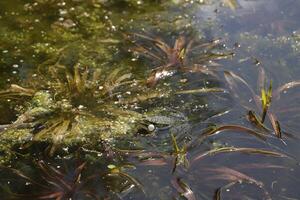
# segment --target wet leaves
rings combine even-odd
[[[198,41],[194,41],[193,39],[187,39],[187,37],[180,35],[176,38],[173,46],[171,46],[166,42],[162,39],[158,37],[153,38],[143,34],[135,33],[124,36],[131,41],[135,47],[130,50],[134,52],[147,58],[159,64],[155,67],[151,72],[147,80],[147,84],[151,87],[155,86],[159,80],[163,79],[166,77],[171,76],[178,71],[183,71],[198,72],[208,74],[214,74],[214,72],[209,69],[210,63],[214,63],[213,61],[221,59],[225,59],[232,55],[232,53],[215,53],[210,51],[217,47],[221,41],[217,40],[206,43],[202,43]],[[135,41],[135,38],[144,40],[144,43]],[[199,50],[202,52],[194,57],[195,52],[199,52]],[[147,43],[150,43],[149,48]]]
[[[224,180],[229,182],[229,183],[222,187],[217,189],[215,193],[214,199],[216,200],[220,200],[222,191],[231,187],[236,184],[240,184],[246,182],[246,183],[255,185],[259,190],[262,190],[266,198],[270,200],[271,198],[269,193],[265,188],[264,184],[262,182],[255,179],[243,173],[236,170],[225,167],[222,167],[218,168],[206,169],[206,171],[215,173],[207,179],[210,180]]]
[[[192,190],[186,182],[185,182],[180,178],[176,178],[171,181],[171,183],[172,185],[180,195],[181,196],[185,198],[187,200],[196,200],[196,198],[193,191]]]
[[[204,131],[200,136],[198,139],[198,142],[202,141],[208,137],[214,135],[222,133],[221,132],[227,131],[238,132],[236,133],[242,132],[256,137],[259,139],[264,140],[262,141],[266,140],[266,135],[257,131],[243,126],[237,125],[223,125],[223,126],[208,128],[208,130]]]
[[[268,79],[266,75],[265,71],[262,67],[258,67],[258,80],[257,84],[260,91],[260,95],[257,94],[253,88],[248,84],[246,80],[241,77],[233,72],[227,71],[224,72],[224,76],[229,88],[233,94],[242,106],[248,111],[247,118],[253,125],[268,132],[272,131],[267,127],[265,122],[266,116],[271,124],[275,134],[278,138],[282,138],[282,133],[285,133],[282,129],[279,121],[276,114],[280,108],[277,106],[271,106],[277,103],[280,99],[280,95],[282,92],[299,86],[299,81],[293,81],[282,85],[275,89],[274,90],[272,80],[267,88],[265,85]],[[260,111],[262,115],[259,117],[255,114]],[[245,88],[249,91],[244,95],[245,91],[244,88]],[[290,133],[286,133],[286,135],[291,135]],[[255,104],[249,103],[253,101]]]
[[[272,113],[270,113],[269,116],[272,126],[275,132],[275,134],[278,138],[282,138],[282,134],[280,124],[276,116]]]
[[[32,186],[36,187],[36,191],[32,194],[14,194],[15,198],[20,199],[56,199],[56,200],[72,198],[76,196],[80,189],[81,185],[81,175],[85,167],[86,163],[79,164],[72,172],[66,172],[59,170],[43,161],[38,161],[36,164],[39,171],[40,171],[40,175],[39,179],[32,178],[25,174],[19,170],[11,168],[9,170],[21,178],[27,180],[28,184],[32,184]],[[83,193],[90,193],[87,191]]]
[[[250,111],[249,110],[247,117],[250,122],[258,128],[268,131],[270,130],[263,124],[259,118],[255,113],[256,112]]]
[[[108,165],[109,171],[106,175],[107,177],[111,177],[120,178],[124,179],[132,184],[136,187],[140,189],[143,193],[145,193],[144,189],[141,183],[136,179],[132,176],[125,172],[126,169],[135,169],[135,166],[128,164],[123,164],[125,165],[118,166],[112,165]],[[122,190],[121,192],[123,192]]]
[[[174,157],[175,157],[173,166],[172,173],[174,173],[178,165],[182,165],[187,169],[189,166],[189,160],[187,158],[187,146],[185,145],[181,148],[179,148],[175,137],[172,133],[171,135],[173,147],[173,153],[172,153]]]
[[[184,90],[176,92],[176,94],[197,94],[201,93],[199,94],[204,93],[219,93],[217,92],[225,93],[226,91],[225,89],[221,88],[199,88],[201,89],[185,90]]]
[[[195,157],[194,157],[192,162],[194,163],[194,162],[199,160],[207,156],[209,156],[221,153],[233,153],[237,152],[249,154],[255,154],[267,156],[278,157],[283,157],[288,158],[290,157],[282,153],[268,150],[261,149],[255,148],[247,148],[229,147],[222,147],[220,148],[215,149],[202,153],[201,153]]]
[[[286,83],[279,87],[274,91],[274,96],[277,100],[278,99],[280,98],[280,94],[283,92],[293,88],[298,87],[300,86],[300,81],[296,80],[297,81],[291,81],[293,82]]]
[[[28,97],[32,97],[34,95],[35,91],[32,89],[25,88],[15,84],[11,84],[10,88],[6,90],[2,91],[0,91],[0,97],[5,98],[23,97],[22,96]]]
[[[262,110],[263,110],[261,119],[261,123],[264,123],[267,112],[271,104],[272,94],[272,82],[271,80],[269,88],[267,90],[264,88],[261,89],[261,98]]]
[[[147,77],[142,80],[135,80],[135,75],[129,66],[122,70],[117,58],[116,64],[108,67],[102,66],[107,62],[111,65],[111,59],[100,60],[103,55],[98,50],[90,49],[91,45],[81,48],[80,58],[72,59],[72,54],[60,56],[65,53],[55,48],[55,57],[40,64],[39,70],[44,71],[38,75],[38,80],[30,88],[26,85],[12,85],[6,90],[0,92],[0,97],[12,100],[27,98],[32,100],[26,102],[14,123],[7,125],[0,125],[1,138],[7,137],[9,131],[24,129],[30,133],[30,142],[50,141],[50,158],[62,159],[59,155],[54,157],[56,151],[63,149],[60,145],[74,145],[72,138],[84,147],[90,142],[96,149],[99,141],[104,141],[113,146],[95,151],[97,156],[88,155],[90,159],[98,164],[95,174],[87,178],[87,182],[96,180],[98,184],[106,184],[99,191],[104,192],[104,196],[95,193],[91,187],[92,191],[86,190],[82,191],[85,195],[93,199],[121,199],[136,188],[148,197],[149,189],[144,185],[156,186],[165,181],[166,177],[171,180],[171,184],[182,199],[195,200],[202,191],[198,185],[206,184],[212,186],[214,180],[221,180],[229,182],[215,191],[215,199],[221,199],[224,190],[241,183],[248,183],[264,189],[264,183],[249,175],[238,170],[245,169],[285,169],[284,165],[248,163],[244,166],[236,166],[237,170],[222,165],[224,159],[230,153],[236,153],[240,156],[253,155],[271,157],[270,161],[289,158],[286,154],[255,145],[268,144],[266,140],[272,137],[266,133],[273,132],[280,139],[286,134],[285,127],[276,103],[283,97],[285,92],[298,87],[300,82],[296,80],[275,88],[257,59],[258,73],[257,89],[248,83],[245,75],[230,71],[224,71],[224,77],[229,89],[222,88],[222,69],[217,61],[231,57],[232,53],[222,51],[222,42],[218,40],[207,42],[188,37],[183,29],[174,37],[160,37],[137,33],[126,35],[132,43],[131,51],[138,56],[147,58],[149,62]],[[200,132],[198,128],[202,125],[202,121],[192,125],[193,132],[186,133],[183,128],[173,134],[172,126],[178,126],[185,122],[189,123],[191,119],[177,120],[159,114],[151,118],[135,111],[149,110],[161,103],[153,100],[165,98],[163,104],[173,108],[182,103],[167,104],[174,97],[183,96],[186,103],[185,114],[189,115],[196,106],[188,97],[209,93],[226,93],[225,95],[233,95],[247,112],[247,119],[253,125],[246,124],[228,123],[224,114],[217,114],[223,117],[215,126]],[[83,180],[85,170],[89,168],[89,163],[82,163],[66,178],[66,172],[47,162],[38,162],[37,167],[40,173],[42,183],[18,169],[11,170],[14,174],[41,189],[42,193],[30,197],[41,199],[61,199],[70,198],[87,183]],[[181,85],[187,84],[186,74],[191,75],[196,73],[213,78],[217,83],[212,87],[170,89],[160,88],[159,81],[172,76],[164,85],[175,84],[178,72],[183,74]],[[242,134],[255,139],[254,148],[240,145],[215,145],[217,136],[226,132]],[[104,39],[98,34],[86,37],[93,42],[98,41],[91,47],[119,44],[119,40],[111,38]],[[80,24],[74,24],[77,20],[65,18],[62,22],[53,23],[51,27],[57,29],[74,29]],[[115,139],[122,140],[124,135],[134,141],[121,150],[114,146]],[[223,0],[223,4],[233,10],[239,7],[238,0]],[[152,134],[135,134],[135,125],[139,123]],[[90,16],[90,13],[84,13],[86,19],[93,19],[98,26],[103,26],[98,17]],[[110,18],[114,14],[110,13],[106,16],[99,16],[106,19],[114,31],[119,30],[112,23]],[[221,159],[208,163],[208,168],[201,165],[215,154]],[[199,171],[207,172],[205,177],[200,180],[197,176]],[[87,33],[97,32],[102,28],[90,27]],[[91,66],[81,61],[93,57]],[[158,139],[163,145],[159,147],[152,142]],[[193,155],[190,166],[187,156]],[[138,177],[143,169],[150,170]],[[203,147],[207,151],[193,152]],[[172,174],[164,173],[165,168],[169,172],[172,167]],[[214,107],[206,106],[209,111],[214,111]],[[95,7],[94,0],[87,2]],[[152,106],[143,106],[150,101]],[[16,136],[9,142],[18,140]],[[176,170],[183,165],[184,170]],[[269,199],[269,194],[265,191],[265,196]],[[119,50],[113,46],[114,53]],[[205,95],[202,102],[206,105]],[[86,21],[77,21],[86,25]],[[226,109],[225,113],[229,113],[231,109]],[[135,164],[123,164],[129,161]],[[98,8],[103,6],[97,3]],[[63,159],[71,156],[67,155]]]

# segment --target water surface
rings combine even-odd
[[[300,49],[299,11],[300,3],[296,0],[264,0],[150,1],[123,0],[105,1],[87,0],[50,1],[38,0],[13,0],[0,2],[0,102],[0,147],[1,165],[0,194],[5,199],[281,199],[300,199],[300,193],[298,189],[300,173],[299,162],[299,121]],[[261,97],[262,90],[267,91],[272,84],[272,96],[266,119],[262,125],[249,121],[249,111],[254,112],[259,119],[262,114]],[[186,53],[190,42],[192,49]]]

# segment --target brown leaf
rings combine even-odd
[[[172,185],[180,195],[184,197],[188,200],[196,200],[196,198],[193,192],[190,187],[189,187],[187,183],[185,183],[182,179],[178,178],[174,179],[171,182]]]
[[[280,94],[285,91],[293,88],[296,87],[300,86],[300,80],[296,80],[298,81],[293,81],[285,84],[276,89],[274,93],[274,97],[277,99],[281,98],[280,97]]]
[[[239,99],[238,100],[241,104],[244,107],[248,110],[252,110],[251,107],[251,105],[249,103],[249,99],[250,99],[249,95],[245,89],[249,91],[250,93],[250,94],[257,105],[256,99],[258,99],[257,98],[255,93],[248,83],[242,78],[234,73],[230,71],[225,71],[224,74],[225,79],[227,83],[235,98]],[[261,106],[255,105],[258,107],[260,107]],[[244,87],[241,86],[246,86],[246,88]]]
[[[192,163],[201,159],[207,156],[209,156],[221,153],[232,153],[237,152],[251,154],[257,154],[267,156],[277,157],[281,157],[290,158],[290,157],[282,153],[277,152],[268,150],[261,149],[255,148],[247,148],[229,147],[220,147],[222,148],[213,149],[200,154],[195,157],[192,161]]]
[[[282,138],[282,134],[280,124],[276,116],[274,115],[276,114],[270,113],[269,112],[269,116],[268,114],[270,120],[276,136],[279,138]]]

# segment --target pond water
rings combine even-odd
[[[300,132],[300,38],[300,2],[296,0],[81,0],[1,0],[0,6],[0,199],[152,199],[191,199],[272,199],[293,200],[300,199],[299,185],[300,181]]]

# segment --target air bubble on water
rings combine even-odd
[[[12,74],[17,74],[17,71],[12,71]]]
[[[79,105],[78,108],[80,110],[81,110],[85,108],[83,105]]]
[[[65,148],[61,148],[66,152],[68,152],[69,148],[67,147],[63,147]]]
[[[60,16],[61,15],[66,15],[67,14],[67,10],[61,9],[59,11]]]
[[[14,68],[18,68],[20,66],[17,64],[13,64],[12,67]]]
[[[59,6],[65,6],[66,4],[66,2],[60,2],[56,4]]]
[[[4,54],[8,53],[8,50],[3,50],[2,53],[4,53]]]
[[[155,126],[153,124],[149,124],[148,127],[148,131],[153,132],[155,130]]]
[[[84,11],[83,16],[88,17],[90,16],[90,14],[86,12],[85,13]]]

